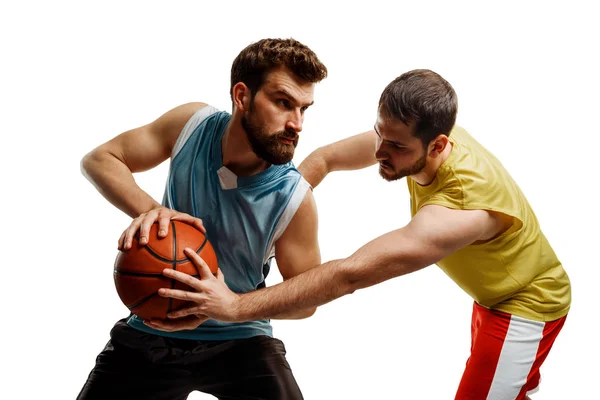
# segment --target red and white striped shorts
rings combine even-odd
[[[457,400],[520,400],[537,390],[540,380],[540,367],[550,350],[565,321],[566,316],[551,322],[542,322],[530,320],[495,310],[490,310],[474,302],[472,321],[472,331],[471,354],[469,358],[455,398]]]

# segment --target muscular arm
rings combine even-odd
[[[194,113],[206,105],[202,103],[188,103],[169,111],[150,124],[125,132],[94,149],[81,160],[81,170],[84,175],[108,201],[133,218],[156,207],[161,205],[138,186],[134,180],[133,173],[145,171],[158,165],[169,157],[176,141],[185,124]]]
[[[275,256],[279,270],[284,280],[287,280],[307,271],[321,263],[320,251],[318,241],[318,222],[316,205],[312,191],[310,189],[306,194],[304,199],[289,224],[286,230],[276,243],[275,248]],[[316,307],[310,307],[296,311],[277,315],[271,317],[275,319],[297,319],[306,318],[314,314]]]
[[[371,286],[395,277],[413,272],[435,263],[458,250],[478,240],[487,239],[501,228],[495,218],[488,212],[481,210],[454,210],[439,206],[426,206],[419,211],[408,225],[403,228],[390,232],[368,243],[348,258],[325,263],[302,274],[277,285],[259,291],[241,295],[234,305],[234,320],[240,321],[266,318],[283,313],[324,304],[359,289]]]
[[[300,164],[298,168],[308,182],[315,188],[322,181],[329,172],[344,170],[353,170],[365,168],[376,163],[375,153],[376,139],[375,131],[371,130],[322,147],[314,151]]]

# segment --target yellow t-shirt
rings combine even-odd
[[[505,233],[485,243],[469,245],[438,262],[439,267],[480,305],[537,321],[552,321],[567,314],[571,301],[571,292],[569,278],[547,240],[541,231],[536,217],[522,192],[499,161],[462,128],[455,126],[449,137],[453,147],[449,156],[437,171],[436,177],[430,185],[422,186],[407,177],[408,186],[411,197],[411,212],[413,217],[422,206],[435,204],[454,209],[478,209],[494,211],[513,217],[514,223]]]

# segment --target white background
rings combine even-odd
[[[378,98],[385,85],[405,71],[416,68],[434,69],[452,83],[459,96],[459,122],[503,161],[533,205],[543,229],[572,279],[573,307],[566,324],[542,370],[543,383],[537,399],[596,398],[599,353],[597,327],[598,238],[597,187],[599,79],[597,15],[589,2],[475,2],[369,2],[241,2],[169,2],[139,1],[105,2],[24,1],[0,7],[0,37],[2,53],[0,81],[2,268],[2,380],[0,397],[17,399],[76,398],[115,321],[127,314],[114,289],[112,271],[118,237],[130,219],[105,201],[78,171],[82,155],[120,132],[148,123],[173,107],[191,101],[203,101],[230,111],[229,78],[231,62],[243,47],[264,37],[294,37],[311,47],[329,68],[329,77],[316,88],[314,106],[308,112],[295,159],[297,164],[314,148],[373,127]],[[303,321],[273,321],[275,335],[285,341],[289,360],[306,399],[452,399],[469,353],[471,300],[435,266],[361,291],[320,308],[314,317]],[[323,260],[345,257],[376,236],[405,225],[409,219],[409,199],[404,181],[387,184],[373,167],[359,172],[331,174],[317,190]],[[166,164],[136,177],[138,184],[160,201],[167,169]],[[267,283],[281,281],[275,269]],[[189,399],[213,398],[194,392]]]

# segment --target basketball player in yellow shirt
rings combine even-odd
[[[525,399],[539,387],[540,368],[565,321],[571,301],[569,278],[541,230],[535,215],[522,192],[499,161],[463,129],[455,125],[457,109],[457,97],[451,85],[439,75],[429,70],[415,70],[403,74],[388,85],[381,95],[375,129],[315,150],[299,167],[312,186],[318,185],[328,172],[363,168],[378,162],[380,176],[390,181],[406,177],[411,198],[412,221],[403,228],[390,232],[368,243],[346,259],[331,261],[278,285],[241,295],[231,292],[220,279],[215,278],[199,257],[192,252],[188,254],[202,270],[200,280],[173,270],[166,270],[165,274],[193,287],[196,292],[160,289],[160,295],[195,301],[197,306],[173,313],[171,321],[155,322],[163,329],[186,329],[185,325],[176,318],[192,314],[198,314],[225,321],[243,321],[267,318],[301,309],[320,305],[360,289],[436,264],[467,293],[473,298],[471,354],[456,394],[456,399]]]

